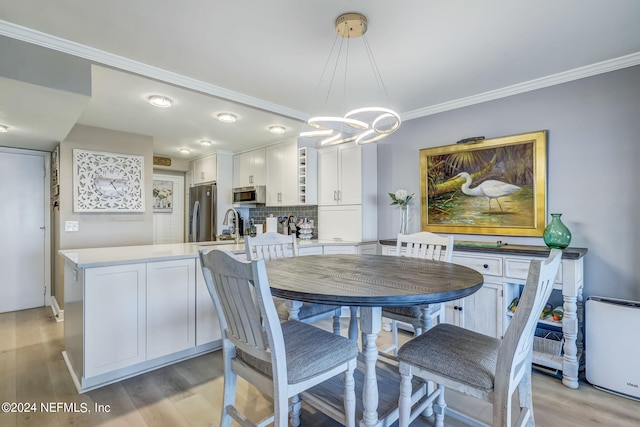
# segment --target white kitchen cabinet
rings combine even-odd
[[[153,257],[165,258],[156,261],[146,260],[130,264],[118,255],[117,261],[93,262],[79,265],[75,251],[65,258],[64,282],[65,308],[65,348],[63,355],[77,389],[81,393],[178,361],[221,348],[221,336],[215,311],[209,297],[208,314],[200,316],[214,321],[198,323],[201,328],[209,327],[200,336],[200,343],[196,343],[197,310],[206,304],[196,305],[197,285],[196,272],[197,260],[193,256],[168,259],[165,251],[160,257],[154,249]]]
[[[254,150],[234,155],[233,158],[233,188],[262,185],[266,185],[266,150],[262,148],[260,149]]]
[[[298,145],[296,140],[295,140],[271,146],[266,148],[266,206],[289,206],[298,204]]]
[[[444,318],[446,323],[451,323],[461,327],[498,338],[503,338],[503,320],[504,316],[503,305],[504,307],[502,285],[485,281],[481,289],[466,298],[452,301],[445,303]]]
[[[84,368],[83,376],[92,377],[132,365],[146,360],[146,329],[145,306],[146,273],[145,264],[128,264],[87,269],[84,273],[84,280],[80,279],[83,271],[65,267],[65,275],[78,278],[73,286],[82,288],[84,282],[92,284],[84,288]],[[81,322],[82,319],[66,317],[65,322]],[[73,354],[80,360],[83,355]],[[71,347],[69,350],[83,350]],[[81,360],[77,363],[81,366]]]
[[[210,155],[194,160],[191,165],[192,177],[192,184],[195,185],[207,182],[212,182],[217,180],[217,155]]]
[[[213,301],[209,293],[201,268],[199,259],[197,259],[196,290],[196,345],[201,345],[221,340],[222,336],[219,320]]]
[[[334,239],[339,238],[350,241],[368,241],[377,239],[377,147],[373,144],[359,146],[353,142],[336,146],[322,148],[318,150],[318,239]]]
[[[318,150],[318,171],[319,175],[318,190],[318,205],[337,205],[362,204],[362,146],[353,143],[327,147]]]
[[[341,206],[318,206],[318,239],[323,240],[338,240],[358,242],[367,241],[374,241],[377,236],[377,223],[372,219],[376,218],[376,213],[368,209],[366,212],[363,205],[345,205]]]
[[[195,300],[196,264],[194,259],[187,259],[147,263],[146,312],[147,334],[147,357],[150,359],[178,352],[193,347],[195,343]]]

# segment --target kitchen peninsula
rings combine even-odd
[[[145,372],[221,348],[221,334],[215,309],[207,290],[199,265],[198,253],[200,249],[224,249],[243,256],[244,245],[226,241],[65,250],[58,251],[64,259],[65,345],[63,356],[77,389],[81,393]],[[376,253],[377,242],[350,242],[334,240],[312,240],[298,242],[300,255],[348,253]]]

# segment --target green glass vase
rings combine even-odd
[[[551,214],[551,221],[544,230],[543,239],[546,245],[550,248],[556,248],[563,249],[570,245],[571,237],[571,233],[570,231],[561,220],[561,214],[555,213],[557,214]]]

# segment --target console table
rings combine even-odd
[[[545,259],[549,253],[548,247],[517,245],[491,246],[455,244],[452,262],[472,268],[484,275],[484,287],[471,296],[461,300],[450,302],[445,305],[445,321],[454,324],[499,338],[503,337],[511,318],[507,310],[509,303],[520,294],[520,288],[526,281],[530,259]],[[578,389],[578,375],[580,362],[583,352],[583,260],[588,248],[565,248],[563,252],[562,262],[553,288],[561,292],[564,315],[561,323],[544,320],[539,321],[560,328],[564,337],[563,354],[550,354],[539,351],[533,352],[533,363],[550,369],[562,371],[562,381],[565,386]],[[383,255],[396,255],[396,240],[380,240]]]

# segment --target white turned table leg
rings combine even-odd
[[[299,301],[290,300],[286,300],[285,303],[287,308],[289,312],[289,320],[299,320],[299,313],[301,306],[302,308],[303,303]]]
[[[365,343],[363,343],[363,353],[365,361],[365,375],[363,387],[363,418],[359,426],[379,426],[380,422],[377,410],[379,397],[376,373],[376,363],[378,356],[378,350],[376,345],[376,341],[381,328],[382,311],[380,307],[362,307],[360,310],[360,324],[361,330],[365,338]]]

